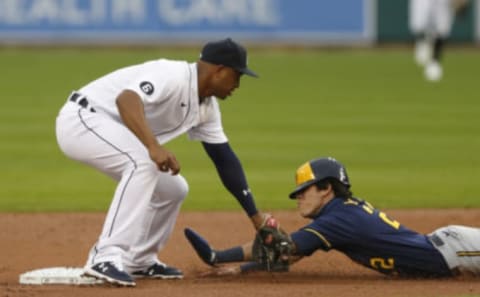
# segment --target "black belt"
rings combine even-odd
[[[77,92],[73,92],[70,96],[68,100],[74,102],[78,104],[82,107],[92,112],[96,112],[94,108],[93,107],[89,107],[89,103],[86,97]]]

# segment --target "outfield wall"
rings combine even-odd
[[[89,42],[100,43],[185,43],[225,36],[252,41],[258,43],[311,43],[346,44],[359,43],[366,44],[374,42],[374,0],[337,0],[333,1],[303,0],[298,1],[286,0],[0,0],[0,41],[5,42],[32,43],[56,42],[79,43]]]
[[[225,36],[260,44],[327,45],[371,45],[377,43],[412,41],[407,23],[408,0],[245,0],[0,0],[0,44],[63,44],[67,43],[80,44],[191,44]],[[463,17],[456,20],[451,39],[454,42],[473,42],[480,40],[480,9],[479,0],[469,0],[473,2]]]

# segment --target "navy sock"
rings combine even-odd
[[[244,255],[243,250],[241,246],[237,246],[226,250],[219,251],[215,251],[216,255],[216,263],[235,262],[240,262],[244,260]]]
[[[439,62],[441,59],[445,42],[445,39],[439,37],[435,39],[434,43],[434,47],[433,56],[434,60],[435,60]]]

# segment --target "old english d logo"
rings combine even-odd
[[[140,85],[141,90],[146,94],[149,95],[153,94],[154,90],[153,84],[149,82],[145,81],[143,82],[141,82]]]

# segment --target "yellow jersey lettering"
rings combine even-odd
[[[400,225],[400,223],[398,221],[389,219],[385,213],[383,212],[379,212],[379,216],[385,223],[389,225],[395,229],[399,229]]]
[[[370,264],[372,268],[379,270],[379,269],[386,270],[390,270],[394,269],[394,259],[392,258],[388,258],[386,259],[378,257],[375,257],[370,259]]]
[[[348,205],[358,205],[358,202],[352,199],[349,198],[343,202],[345,203],[343,204]]]
[[[362,207],[367,213],[372,214],[374,213],[374,209],[370,207],[367,205],[363,205]]]
[[[401,224],[398,221],[390,219],[384,212],[379,211],[378,214],[379,218],[384,222],[390,226],[395,229],[399,229]],[[368,213],[368,214],[372,215],[375,213],[375,209],[371,204],[366,201],[365,200],[363,206],[362,204],[362,209]],[[350,204],[347,199],[347,202],[346,200],[345,204]]]

